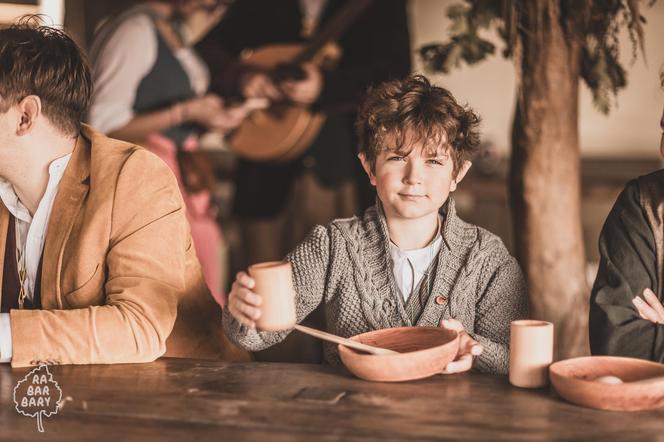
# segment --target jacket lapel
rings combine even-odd
[[[0,288],[2,287],[3,278],[4,260],[6,243],[7,233],[9,218],[9,211],[1,201],[0,203]],[[2,299],[2,290],[0,289],[0,303]]]
[[[86,127],[79,135],[72,156],[58,187],[48,225],[43,252],[42,272],[41,276],[42,286],[41,300],[43,309],[62,309],[61,290],[60,283],[64,251],[66,243],[78,214],[84,202],[89,189],[90,157],[90,143],[84,134]]]

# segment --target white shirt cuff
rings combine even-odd
[[[10,313],[0,313],[0,363],[7,363],[11,362],[12,357],[13,353],[12,344],[12,339],[10,319]]]

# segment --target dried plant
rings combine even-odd
[[[650,8],[657,0],[559,0],[560,19],[564,25],[568,42],[578,41],[582,43],[580,66],[580,76],[592,92],[594,103],[601,112],[608,114],[618,91],[626,86],[627,74],[620,60],[619,34],[626,29],[632,45],[631,63],[635,63],[639,50],[645,60],[643,25],[647,22],[642,14],[643,4]],[[496,46],[480,34],[488,31],[497,32],[504,43],[503,56],[517,60],[522,39],[534,37],[523,32],[520,26],[524,8],[529,0],[465,0],[449,7],[446,13],[452,22],[449,41],[429,44],[420,48],[419,53],[429,71],[447,73],[465,63],[470,65],[481,61],[496,52]]]

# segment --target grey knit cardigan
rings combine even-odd
[[[336,220],[325,226],[316,226],[309,235],[286,259],[292,263],[297,322],[301,321],[323,301],[328,332],[347,337],[377,329],[406,326],[439,326],[440,320],[454,318],[463,324],[467,332],[483,345],[485,351],[475,360],[475,367],[482,372],[506,374],[508,368],[510,321],[527,317],[527,299],[526,286],[520,267],[497,236],[479,227],[462,221],[456,214],[454,201],[451,196],[441,210],[443,243],[440,248],[432,289],[417,323],[413,324],[405,310],[393,276],[386,222],[380,202],[368,209],[363,216]],[[232,341],[250,351],[262,350],[283,340],[289,332],[260,332],[241,325],[225,308],[223,315],[224,330]],[[325,342],[324,347],[325,361],[333,365],[340,364],[336,345]]]

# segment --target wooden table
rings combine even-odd
[[[629,413],[608,412],[585,409],[565,402],[548,390],[527,390],[510,387],[505,377],[478,374],[442,375],[423,380],[396,384],[364,382],[333,368],[315,365],[266,363],[236,364],[188,360],[163,359],[149,364],[98,366],[54,366],[48,368],[62,391],[64,405],[57,414],[43,419],[44,433],[38,433],[36,419],[19,415],[14,408],[13,388],[30,370],[0,366],[0,440],[79,440],[118,441],[122,440],[307,441],[400,441],[445,439],[500,440],[634,440],[639,442],[664,439],[664,411]]]

